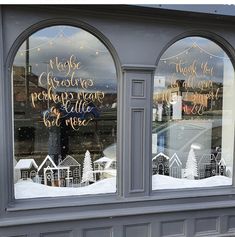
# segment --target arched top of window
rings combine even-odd
[[[165,52],[161,55],[160,61],[168,60],[189,55],[189,53],[193,53],[201,58],[202,56],[207,57],[207,55],[210,59],[214,58],[218,58],[225,59],[225,58],[229,59],[228,55],[225,52],[217,43],[207,38],[199,36],[189,36],[191,37],[186,37],[181,39],[177,41],[167,48]]]
[[[89,77],[98,81],[99,83],[108,84],[107,90],[111,90],[116,88],[116,70],[113,58],[106,46],[96,37],[84,29],[72,26],[64,25],[57,25],[44,28],[34,33],[25,40],[18,50],[14,60],[14,67],[21,66],[27,62],[29,66],[26,70],[37,75],[43,71],[49,70],[52,65],[57,69],[57,73],[63,74],[72,73],[74,69],[77,75],[84,77]],[[79,66],[79,70],[70,66]]]

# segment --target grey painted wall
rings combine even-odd
[[[221,15],[234,16],[235,14],[235,6],[231,4],[207,4],[209,5],[203,4],[158,4],[139,4],[136,6],[144,7],[164,9],[172,10],[185,11],[203,13],[208,14]]]
[[[234,59],[235,35],[233,20],[213,18],[199,15],[191,16],[190,14],[181,16],[157,9],[150,11],[128,6],[105,6],[101,7],[75,6],[71,7],[47,6],[0,6],[0,62],[1,66],[0,87],[0,231],[0,237],[116,237],[205,236],[235,236],[235,187],[222,187],[203,189],[166,191],[151,192],[151,166],[149,157],[151,153],[151,100],[153,80],[153,75],[159,58],[166,48],[176,40],[188,35],[201,35],[212,39],[223,46]],[[11,112],[11,94],[10,67],[17,49],[27,36],[40,28],[56,23],[61,24],[65,23],[79,26],[90,31],[102,40],[110,50],[115,60],[119,79],[118,156],[119,160],[118,187],[117,194],[76,197],[51,198],[24,200],[14,200],[12,176],[12,158],[13,154]]]

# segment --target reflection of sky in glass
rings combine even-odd
[[[49,64],[49,60],[57,56],[61,61],[65,61],[72,55],[74,55],[80,63],[80,69],[76,70],[75,77],[94,80],[95,87],[92,89],[100,89],[105,87],[105,91],[116,91],[116,71],[113,60],[109,52],[102,42],[91,34],[77,27],[65,26],[53,26],[40,30],[29,37],[29,63],[32,68],[32,73],[38,76],[43,72],[48,72],[50,69]],[[15,58],[14,65],[26,67],[25,66],[26,43],[24,42],[20,48]],[[55,76],[61,79],[65,79],[65,75],[57,71],[53,71]]]
[[[224,52],[224,50],[215,43],[212,41],[205,38],[199,37],[188,37],[174,43],[173,45],[169,47],[169,49],[165,51],[161,58],[162,59],[171,57],[179,54],[185,51],[189,50],[194,46],[192,45],[196,45],[200,52],[201,49],[202,51],[210,56],[210,54],[215,56],[217,57],[228,58],[227,54],[225,57]]]

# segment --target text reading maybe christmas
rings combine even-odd
[[[101,104],[104,97],[104,92],[102,91],[94,90],[94,81],[91,79],[86,79],[79,77],[76,75],[80,68],[81,64],[73,54],[67,59],[65,60],[55,57],[49,60],[49,70],[42,72],[39,77],[39,85],[45,89],[39,92],[35,92],[31,93],[31,99],[32,107],[35,108],[37,103],[47,103],[49,109],[43,112],[43,122],[45,126],[49,128],[55,126],[59,127],[63,118],[66,126],[72,127],[72,129],[77,130],[82,126],[87,126],[94,117],[90,116],[95,108],[95,104],[99,103]]]

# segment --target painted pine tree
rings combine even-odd
[[[195,177],[198,177],[198,170],[196,156],[193,148],[191,147],[190,151],[189,152],[186,164],[186,167],[184,173],[184,178],[191,179],[195,179]]]
[[[93,174],[92,162],[91,159],[90,152],[87,150],[85,154],[84,163],[83,162],[83,167],[82,182],[89,183],[89,181],[93,182],[94,181]]]

